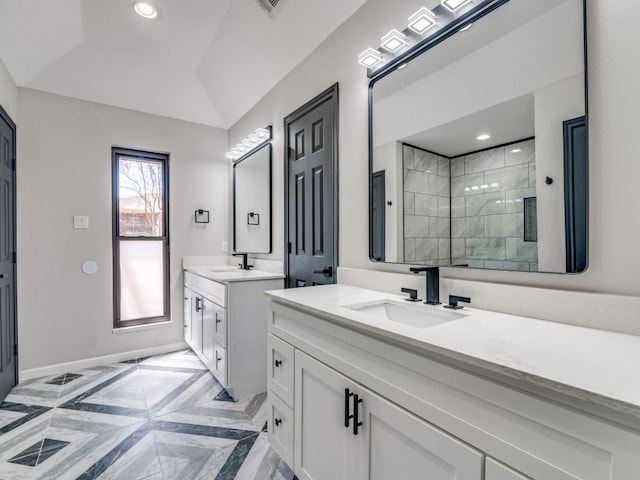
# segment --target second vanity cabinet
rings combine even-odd
[[[281,288],[284,282],[278,278],[268,278],[262,279],[249,277],[243,281],[218,281],[204,277],[190,271],[184,271],[184,278],[184,339],[234,399],[266,391],[266,367],[264,363],[266,344],[266,324],[265,320],[266,300],[263,294],[265,290]],[[224,280],[224,274],[219,277]]]
[[[476,374],[461,365],[451,365],[413,349],[343,324],[328,315],[279,301],[277,292],[272,292],[269,311],[268,359],[269,363],[268,396],[269,413],[268,430],[270,444],[292,468],[300,480],[394,480],[398,478],[421,478],[448,480],[637,480],[640,469],[640,433]]]

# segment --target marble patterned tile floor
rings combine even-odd
[[[186,480],[190,479],[243,480],[295,480],[293,473],[268,445],[266,429],[265,393],[235,402],[191,351],[186,350],[173,353],[91,368],[31,380],[16,386],[0,406],[0,480],[94,480]]]

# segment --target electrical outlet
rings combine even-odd
[[[227,241],[223,241],[222,244],[222,251],[224,252],[228,252],[228,243]]]

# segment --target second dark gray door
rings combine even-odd
[[[15,125],[10,119],[4,110],[0,106],[0,403],[17,382],[16,329],[15,263]]]
[[[287,146],[287,287],[297,287],[336,283],[337,249],[337,194],[337,84],[312,101],[286,118],[285,123]]]

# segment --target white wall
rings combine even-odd
[[[566,251],[557,247],[565,244],[564,190],[564,146],[562,122],[584,115],[584,83],[582,75],[578,75],[555,83],[535,92],[535,131],[537,210],[538,220],[538,256],[539,270],[547,272],[566,272]],[[545,179],[549,175],[553,180],[552,185],[546,185]]]
[[[17,99],[18,97],[16,84],[1,59],[0,60],[0,104],[10,116],[14,122],[17,122]]]
[[[494,283],[492,287],[482,290],[495,292],[495,298],[499,300],[501,284],[526,285],[573,291],[604,292],[640,296],[640,283],[637,278],[640,270],[640,256],[635,255],[637,242],[640,237],[640,215],[634,214],[637,198],[637,184],[640,177],[636,138],[640,125],[640,92],[635,81],[640,75],[640,32],[634,19],[640,17],[640,2],[621,2],[613,0],[588,0],[590,171],[590,216],[589,269],[580,275],[567,275],[452,269],[442,268],[442,277]],[[408,266],[372,264],[368,257],[367,81],[365,69],[357,64],[357,55],[366,48],[378,45],[380,36],[392,28],[401,28],[409,15],[424,4],[419,0],[370,0],[269,93],[230,130],[230,143],[235,144],[254,128],[268,124],[274,125],[274,218],[275,246],[282,245],[284,215],[283,198],[283,117],[335,82],[340,83],[339,204],[340,266],[401,272],[408,272]],[[638,312],[627,319],[627,323],[640,324]],[[600,326],[607,328],[607,314],[600,316]],[[539,300],[533,295],[522,301],[534,303]],[[283,259],[281,247],[272,257]]]
[[[224,130],[20,88],[18,92],[19,124],[17,166],[18,303],[20,366],[22,371],[65,362],[176,343],[182,341],[183,321],[181,260],[184,255],[221,255],[222,241],[228,238],[229,163],[222,158],[227,146],[227,134]],[[171,325],[131,333],[113,334],[112,327],[111,149],[114,145],[146,150],[170,153],[169,167],[172,321]],[[194,224],[194,211],[199,208],[210,209],[211,224]],[[86,277],[79,268],[85,259],[94,259],[98,265],[98,273]],[[73,230],[72,215],[90,216],[88,230]]]

